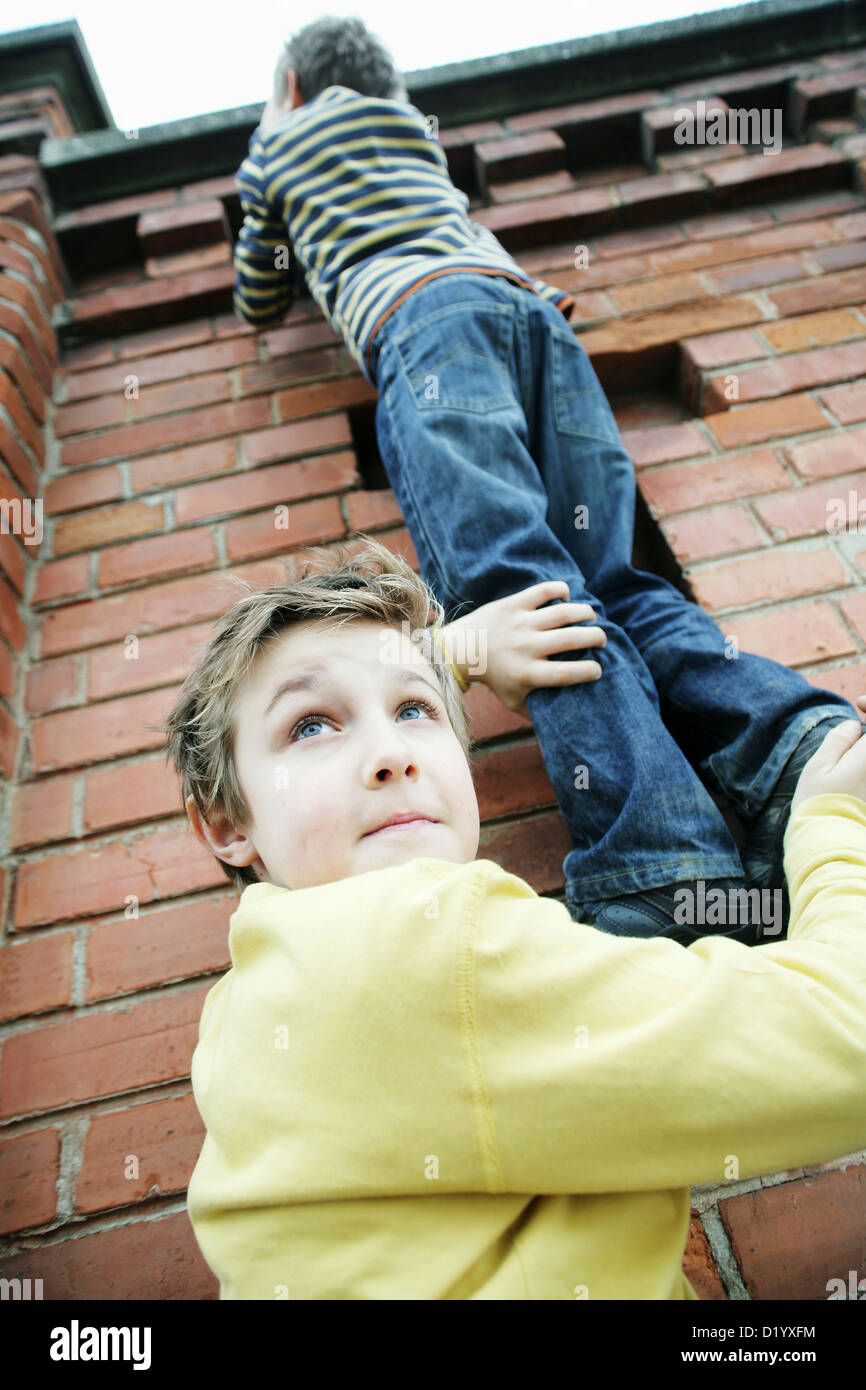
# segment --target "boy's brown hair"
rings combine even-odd
[[[244,593],[221,618],[199,664],[189,674],[165,725],[154,726],[167,734],[166,748],[180,776],[183,813],[190,794],[204,821],[223,815],[237,828],[246,831],[251,819],[250,809],[240,787],[233,754],[235,732],[234,713],[237,695],[249,676],[255,658],[289,627],[311,621],[323,624],[326,631],[338,632],[346,621],[365,619],[407,632],[436,673],[453,730],[468,760],[471,746],[468,715],[454,673],[436,641],[430,640],[443,626],[444,609],[428,587],[404,559],[365,534],[358,535],[366,548],[354,555],[343,545],[332,551],[323,547],[307,548],[308,561],[296,579],[288,568],[286,582],[258,590],[237,574],[225,574],[224,579]],[[247,885],[259,882],[250,866],[234,867],[219,859],[225,873],[241,892]]]

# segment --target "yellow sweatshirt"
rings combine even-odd
[[[265,882],[246,887],[230,924],[231,967],[206,997],[192,1067],[193,1092],[207,1132],[188,1190],[188,1212],[203,1256],[220,1281],[220,1299],[381,1300],[696,1299],[682,1269],[690,1212],[690,1186],[829,1161],[866,1146],[866,802],[850,795],[822,794],[802,803],[790,818],[784,846],[792,908],[788,939],[753,947],[711,935],[686,948],[668,939],[617,938],[572,920],[566,909],[487,859],[461,864],[426,858],[294,892]]]

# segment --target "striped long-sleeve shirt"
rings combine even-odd
[[[571,294],[526,275],[489,230],[467,217],[468,197],[451,183],[445,153],[421,112],[409,103],[363,96],[348,87],[334,85],[293,110],[267,131],[256,128],[236,179],[245,218],[234,251],[236,314],[254,326],[269,326],[283,319],[305,278],[311,294],[370,382],[370,352],[374,337],[388,315],[413,289],[438,274],[467,270],[502,275],[552,301],[567,315],[575,304]]]

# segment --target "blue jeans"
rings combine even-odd
[[[530,691],[526,703],[554,793],[574,843],[563,864],[568,910],[579,919],[582,905],[692,879],[744,878],[740,852],[708,785],[728,799],[746,828],[753,822],[805,731],[826,718],[860,717],[848,702],[773,660],[735,649],[711,617],[664,579],[631,566],[636,495],[634,467],[590,360],[557,307],[504,278],[468,273],[445,274],[419,287],[391,313],[374,340],[373,375],[379,394],[375,423],[381,457],[416,549],[421,571],[449,619],[544,580],[567,580],[570,601],[591,603],[607,636],[607,647],[557,653],[550,660],[598,659],[604,672],[597,682]],[[680,730],[690,749],[687,757],[674,737]]]

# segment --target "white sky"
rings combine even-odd
[[[536,0],[529,4],[475,3],[471,0],[366,0],[348,9],[338,4],[291,5],[268,0],[148,0],[139,6],[111,0],[28,0],[27,7],[17,7],[16,23],[0,20],[0,33],[77,19],[118,128],[130,129],[265,101],[269,95],[274,65],[282,42],[300,27],[326,14],[357,15],[386,44],[401,71],[432,67],[731,7],[728,0],[608,0],[597,8],[576,0]]]

